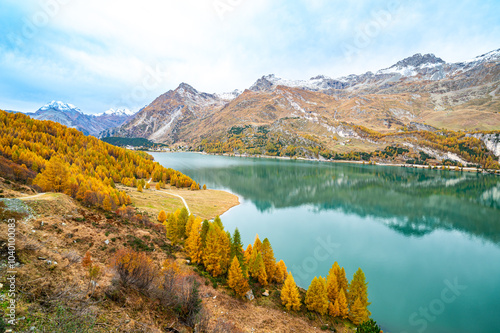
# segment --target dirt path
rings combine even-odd
[[[181,199],[188,212],[189,216],[191,213],[186,201],[185,200],[182,196],[165,191],[159,190],[157,191],[160,192],[177,197]]]
[[[29,196],[21,197],[16,198],[22,200],[26,199],[30,199],[34,198],[39,197],[46,194],[47,193],[37,193],[39,194]]]
[[[165,191],[159,190],[156,191],[160,192],[165,193],[169,195],[171,195],[177,197],[181,199],[184,205],[187,210],[189,215],[191,215],[191,213],[186,201],[182,196]],[[151,177],[148,181],[149,184],[152,180],[152,178]]]

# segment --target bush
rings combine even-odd
[[[112,259],[111,267],[115,269],[118,276],[123,285],[131,285],[137,287],[138,289],[147,291],[158,274],[158,270],[154,265],[152,260],[144,253],[138,253],[131,249],[121,249],[117,251]]]
[[[360,333],[380,333],[381,331],[380,327],[377,324],[373,319],[371,319],[357,326],[357,332]]]

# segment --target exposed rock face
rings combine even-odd
[[[133,113],[127,110],[109,110],[103,113],[95,115],[84,114],[81,110],[74,105],[57,101],[53,101],[43,106],[33,114],[27,114],[38,120],[49,120],[57,122],[69,127],[75,128],[81,131],[87,135],[92,135],[97,136],[101,132],[121,125],[133,115]]]
[[[500,135],[498,134],[483,134],[477,133],[479,134],[471,134],[473,135],[468,134],[465,136],[471,136],[482,141],[483,141],[486,146],[486,148],[492,152],[495,156],[499,158],[499,163],[500,161]]]
[[[500,127],[500,50],[496,50],[467,61],[450,64],[432,54],[418,54],[402,60],[387,69],[333,79],[320,74],[308,80],[293,80],[283,79],[271,74],[259,78],[249,89],[225,94],[211,94],[200,92],[185,83],[159,97],[119,128],[106,134],[127,137],[144,137],[156,142],[186,144],[195,146],[205,139],[223,141],[234,128],[249,128],[247,135],[254,136],[258,128],[263,128],[289,144],[314,143],[309,136],[316,136],[329,143],[335,138],[345,140],[368,140],[358,134],[357,125],[382,133],[397,133],[403,129],[434,131],[439,128],[471,130],[486,130]],[[498,145],[489,140],[492,149],[498,149]]]

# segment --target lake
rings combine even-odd
[[[349,281],[360,266],[367,277],[371,315],[386,332],[426,332],[431,333],[500,332],[500,178],[494,175],[342,163],[333,163],[203,155],[195,153],[152,153],[153,158],[165,166],[179,170],[212,189],[227,190],[239,196],[241,204],[231,209],[221,217],[226,229],[232,232],[238,226],[245,244],[252,243],[257,233],[261,239],[269,238],[277,259],[283,259],[298,285],[307,288],[314,276],[325,276],[335,260],[345,268]]]

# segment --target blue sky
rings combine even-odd
[[[34,111],[44,104],[54,99],[74,104],[87,113],[103,112],[108,109],[125,107],[134,110],[148,104],[159,95],[185,82],[204,92],[221,92],[247,88],[260,76],[271,73],[290,79],[306,79],[321,74],[333,77],[379,70],[416,53],[433,53],[450,62],[466,60],[500,47],[500,1],[431,1],[387,0],[379,1],[357,0],[350,1],[324,0],[181,0],[144,1],[114,0],[0,0],[0,108],[24,111]]]

